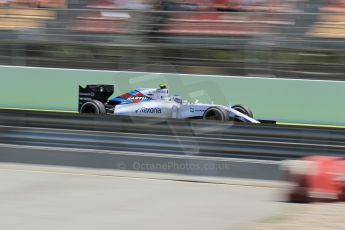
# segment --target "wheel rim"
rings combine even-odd
[[[220,112],[216,110],[212,110],[208,111],[205,117],[206,120],[223,120],[222,116]]]
[[[96,114],[97,113],[97,109],[92,106],[88,105],[89,106],[86,106],[83,108],[81,112],[85,114]]]

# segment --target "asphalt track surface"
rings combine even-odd
[[[63,167],[33,166],[0,164],[0,229],[12,230],[27,229],[43,230],[66,229],[81,229],[85,230],[104,229],[209,229],[241,229],[252,223],[269,217],[284,209],[286,204],[279,202],[280,189],[272,187],[241,186],[228,184],[200,183],[158,179],[159,173],[157,179],[152,179],[127,176],[100,175],[98,170],[86,171],[82,169]]]
[[[55,146],[58,140],[64,144],[69,137],[65,132],[60,138],[52,137],[51,142],[42,143],[49,136],[46,129],[37,129],[38,133],[28,133],[21,128],[20,132],[14,132],[12,136],[4,138],[6,143],[0,144],[0,163],[0,173],[0,229],[12,230],[27,229],[84,229],[185,229],[241,229],[254,222],[276,215],[286,204],[279,202],[281,189],[278,185],[262,185],[258,178],[277,180],[278,164],[272,161],[241,159],[217,158],[189,155],[157,154],[108,150],[99,150],[87,148],[82,149],[69,146]],[[177,177],[175,178],[159,171],[144,170],[133,175],[133,169],[127,166],[134,165],[133,161],[146,166],[146,163],[162,165],[171,162],[178,166],[168,171]],[[18,143],[10,143],[24,133],[31,139]],[[229,177],[242,178],[249,178],[254,181],[246,182],[241,179],[232,183],[228,182]],[[187,164],[207,167],[189,169],[179,167]],[[215,176],[215,180],[203,179],[207,176]],[[83,136],[88,132],[82,131]],[[192,176],[198,179],[189,178]]]

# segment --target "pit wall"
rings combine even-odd
[[[247,77],[173,74],[158,73],[123,72],[113,71],[83,70],[25,67],[0,66],[0,107],[50,110],[77,111],[78,99],[78,85],[95,84],[115,84],[115,95],[137,88],[156,88],[161,83],[168,83],[171,94],[179,94],[185,99],[191,102],[195,101],[228,105],[233,104],[244,104],[249,106],[253,111],[256,118],[261,119],[273,119],[281,122],[325,124],[332,125],[345,125],[345,108],[344,103],[345,81],[304,80],[294,79],[263,78]]]

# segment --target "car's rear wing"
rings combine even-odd
[[[81,86],[79,86],[79,100],[78,111],[80,111],[81,106],[85,103],[92,100],[97,100],[103,103],[107,102],[108,98],[113,94],[114,90],[114,86],[112,85],[88,85],[84,88]]]

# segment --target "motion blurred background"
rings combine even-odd
[[[345,88],[345,0],[0,0],[0,63],[1,67],[0,136],[0,212],[0,229],[104,229],[108,228],[131,229],[239,229],[253,224],[252,230],[273,229],[344,229],[345,205],[293,206],[289,203],[275,202],[286,200],[288,186],[282,180],[286,174],[282,169],[280,161],[315,155],[345,156],[345,109],[342,96]],[[211,125],[189,121],[136,120],[131,118],[78,116],[78,85],[99,84],[115,84],[117,90],[124,92],[141,87],[156,87],[161,83],[166,83],[185,99],[225,105],[243,103],[254,110],[255,118],[278,121],[278,125],[262,124],[255,126],[227,123]],[[318,190],[308,190],[314,179],[315,166],[311,174],[295,175],[304,195],[317,194]],[[321,190],[321,194],[337,197],[345,192]],[[110,71],[71,71],[67,69],[133,71],[117,73]],[[300,81],[299,78],[337,80],[343,81]],[[340,180],[332,170],[331,186]],[[72,113],[36,112],[32,110],[67,111]],[[22,66],[62,68],[66,69],[26,68]],[[165,169],[176,162],[178,167]],[[316,182],[326,178],[323,173]],[[215,77],[217,75],[237,77]]]
[[[80,68],[160,72],[277,77],[325,79],[342,79],[344,75],[345,53],[345,0],[339,0],[0,0],[0,64],[7,65]]]

